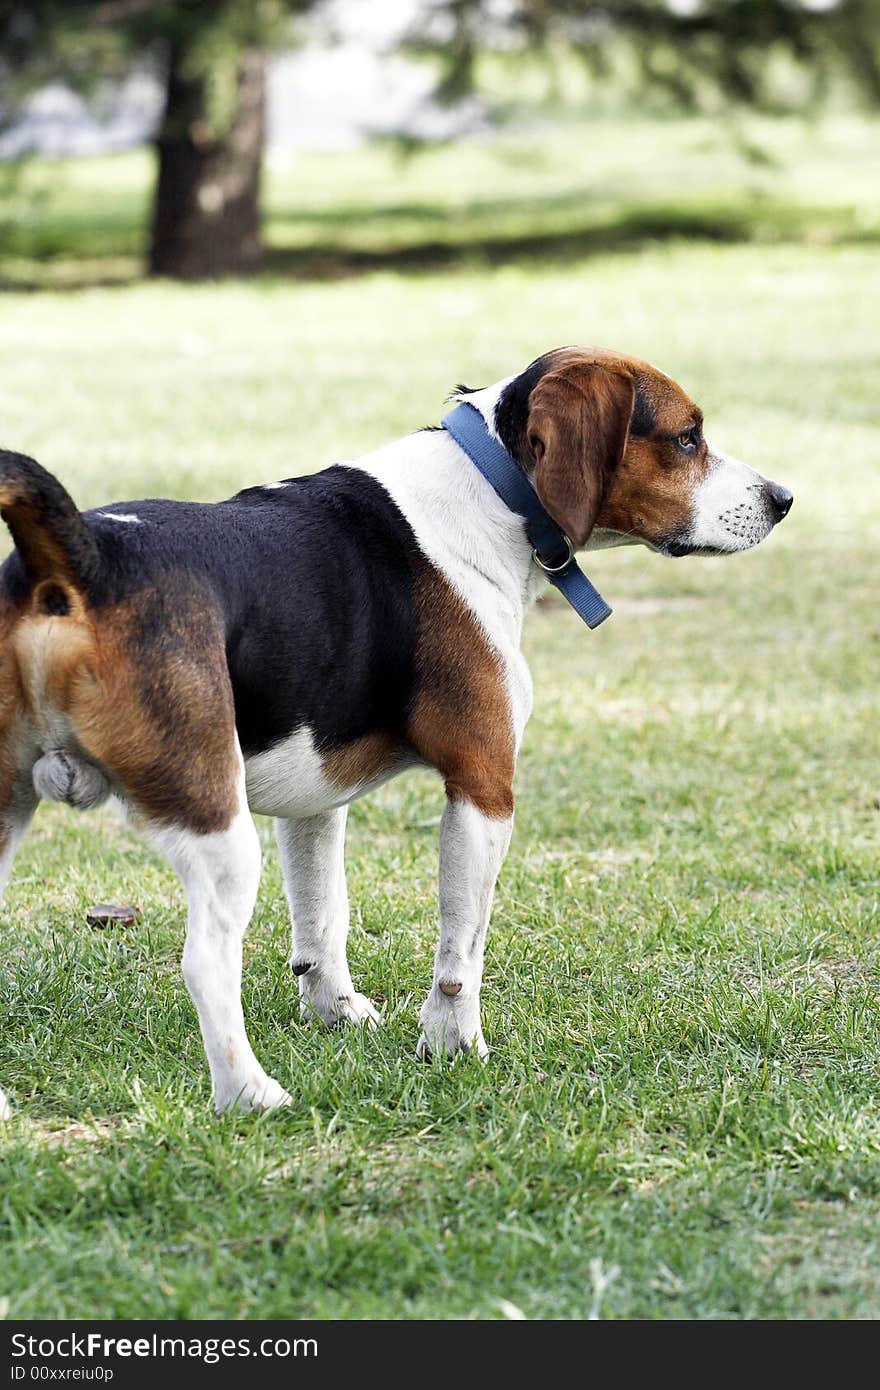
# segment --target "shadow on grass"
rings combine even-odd
[[[606,219],[571,227],[537,226],[527,232],[504,231],[505,214],[523,216],[523,202],[489,202],[458,211],[423,204],[389,205],[365,211],[355,208],[270,214],[268,221],[270,238],[259,274],[304,281],[332,281],[383,271],[416,274],[472,265],[562,265],[594,255],[629,253],[661,242],[685,241],[727,244],[761,241],[830,245],[880,243],[880,225],[859,226],[850,209],[807,208],[781,204],[695,209],[653,205],[610,214]],[[0,245],[0,291],[72,290],[130,285],[144,278],[143,259],[134,252],[81,255],[75,245],[67,252],[44,252],[38,256],[4,256]],[[390,238],[375,246],[338,244],[330,234],[329,243],[290,247],[271,245],[271,228],[287,224],[344,229],[356,226],[359,237],[400,217],[438,225],[451,224],[450,237]],[[573,202],[572,198],[546,200],[540,210],[544,217]],[[474,231],[473,222],[483,219],[493,228],[484,235]],[[454,235],[456,218],[465,230],[457,240]]]
[[[331,279],[389,270],[408,272],[431,271],[475,263],[497,266],[538,261],[559,264],[589,256],[638,249],[652,242],[682,239],[728,242],[752,240],[747,227],[736,217],[677,217],[673,223],[663,216],[636,214],[609,225],[599,225],[571,230],[477,236],[458,241],[431,239],[420,242],[371,248],[343,247],[268,248],[264,264],[265,270],[294,278]]]

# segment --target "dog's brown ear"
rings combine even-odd
[[[567,365],[543,376],[530,394],[527,430],[528,445],[535,463],[535,488],[543,505],[577,548],[585,544],[594,526],[612,476],[625,451],[635,400],[635,383],[625,372],[601,366]]]

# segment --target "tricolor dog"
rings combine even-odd
[[[25,455],[0,453],[0,508],[16,546],[0,572],[0,884],[40,797],[88,809],[115,794],[182,877],[189,907],[182,971],[199,1016],[217,1107],[265,1110],[289,1103],[288,1092],[264,1071],[248,1042],[240,998],[242,942],[259,887],[260,848],[251,811],[274,816],[293,928],[291,963],[305,1014],[329,1025],[378,1023],[377,1009],[353,984],[345,952],[350,919],[343,858],[347,804],[411,766],[431,766],[444,780],[446,796],[440,839],[440,935],[432,985],[420,1013],[419,1055],[486,1049],[479,1016],[483,954],[495,883],[511,837],[515,761],[532,702],[531,680],[519,646],[523,620],[551,570],[569,572],[570,551],[639,543],[668,556],[744,551],[762,541],[791,508],[792,494],[707,443],[701,412],[674,381],[643,361],[596,349],[568,348],[547,353],[522,372],[483,390],[460,389],[454,398],[497,463],[517,480],[569,549],[536,563],[531,529],[447,428],[422,430],[358,459],[309,476],[253,487],[217,505],[148,500],[80,513],[60,483]]]

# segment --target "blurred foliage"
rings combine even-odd
[[[499,120],[524,97],[515,66],[525,58],[557,71],[571,64],[627,96],[639,111],[658,96],[686,110],[812,109],[841,82],[873,104],[880,104],[880,0],[603,0],[415,0],[408,30],[395,41],[410,52],[433,56],[439,73],[435,97],[449,102],[482,84],[486,64],[499,54],[508,69],[505,101],[493,104]],[[240,273],[260,257],[258,190],[263,137],[262,120],[244,125],[248,140],[232,136],[242,112],[246,53],[296,41],[295,21],[321,9],[321,0],[44,0],[39,4],[0,0],[0,124],[12,117],[26,92],[53,78],[62,78],[81,90],[97,89],[102,79],[119,79],[136,64],[152,66],[166,84],[166,108],[158,139],[160,171],[152,219],[154,233],[149,262],[152,272],[197,278]],[[195,245],[225,249],[200,260]],[[756,147],[744,154],[758,162],[766,156]],[[251,83],[251,110],[259,108],[254,79]],[[228,189],[218,206],[204,198]],[[405,149],[414,139],[404,130],[398,144]]]
[[[98,0],[46,0],[39,5],[20,4],[15,0],[0,0],[0,50],[7,112],[30,89],[53,78],[61,78],[80,90],[90,91],[101,78],[121,78],[137,60],[164,72],[175,60],[190,80],[203,82],[207,96],[207,118],[219,139],[231,126],[236,113],[238,62],[245,49],[275,46],[289,34],[291,18],[310,9],[315,0]]]
[[[444,69],[439,94],[452,101],[474,85],[478,56],[487,50],[525,52],[540,49],[552,57],[561,45],[577,53],[597,79],[622,76],[617,59],[623,45],[633,61],[639,92],[648,87],[665,91],[684,107],[705,107],[719,101],[768,109],[819,99],[833,80],[843,74],[862,97],[873,103],[880,101],[880,3],[876,0],[606,0],[602,3],[561,0],[421,0],[411,26],[408,43],[417,50],[439,56]],[[795,65],[803,81],[794,87],[779,80],[781,58]]]
[[[572,0],[418,0],[402,44],[412,51],[435,55],[440,61],[439,99],[454,100],[475,85],[480,53],[542,53],[552,59],[563,49],[577,54],[594,77],[628,80],[633,87],[663,90],[684,107],[706,107],[719,100],[768,108],[818,100],[841,74],[867,100],[880,103],[880,0]],[[0,72],[8,111],[25,90],[58,75],[83,90],[93,86],[102,77],[120,77],[136,58],[166,69],[172,54],[184,54],[189,76],[206,82],[213,126],[221,134],[234,118],[237,62],[243,50],[292,40],[292,20],[320,7],[320,0],[43,0],[39,5],[0,0]],[[802,80],[795,84],[780,79],[780,60],[789,74],[794,64]],[[628,64],[618,61],[625,50]]]

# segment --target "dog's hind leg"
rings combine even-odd
[[[29,774],[21,767],[30,761],[25,755],[26,739],[14,735],[21,735],[20,722],[16,712],[7,712],[6,726],[0,729],[0,901],[3,896],[10,874],[16,850],[28,827],[37,803],[37,798]],[[0,1122],[11,1114],[4,1092],[0,1088]]]
[[[175,571],[139,585],[120,601],[96,603],[95,595],[108,578],[99,537],[56,479],[28,457],[0,451],[0,509],[16,543],[18,582],[0,603],[0,735],[17,730],[23,705],[42,732],[27,763],[30,793],[92,806],[112,789],[119,792],[180,874],[186,888],[189,916],[183,970],[198,1013],[211,1071],[216,1108],[268,1109],[290,1101],[286,1092],[262,1070],[247,1039],[241,1003],[242,939],[254,905],[260,874],[259,841],[246,804],[243,763],[236,736],[234,704],[226,660],[224,612],[215,592],[201,579]],[[10,859],[20,815],[16,811],[0,850]],[[6,743],[0,737],[0,794],[5,770]],[[23,767],[20,748],[9,767]]]
[[[260,843],[246,800],[243,760],[236,735],[233,697],[226,663],[221,615],[198,584],[179,583],[144,591],[113,613],[102,614],[89,664],[72,679],[66,705],[77,742],[90,763],[105,770],[137,821],[179,874],[187,894],[188,920],[182,972],[197,1011],[212,1078],[216,1109],[268,1110],[289,1103],[289,1094],[261,1068],[247,1037],[241,1001],[242,943],[255,903],[260,875]],[[144,660],[144,634],[161,634],[147,646]]]
[[[370,1000],[355,991],[347,960],[346,945],[349,928],[349,905],[344,864],[344,845],[347,808],[343,807],[311,817],[297,820],[277,819],[275,823],[285,885],[292,921],[292,951],[290,965],[297,977],[304,1018],[319,1018],[330,1027],[345,1021],[375,1026],[382,1020]]]
[[[8,797],[7,806],[0,814],[0,899],[7,884],[17,847],[28,825],[36,805],[36,796],[23,779],[16,784],[12,795]],[[0,1120],[6,1120],[11,1113],[6,1096],[0,1086]]]
[[[0,813],[0,899],[1,901],[9,879],[15,854],[32,818],[38,799],[29,782],[22,779],[16,786],[14,794],[7,805],[7,809]]]
[[[183,975],[196,1008],[212,1078],[214,1104],[219,1113],[231,1109],[266,1111],[290,1103],[290,1095],[261,1068],[247,1037],[241,1000],[242,941],[255,904],[260,875],[261,856],[258,836],[245,800],[243,770],[240,779],[238,809],[227,829],[202,835],[173,827],[152,832],[152,838],[181,877],[188,899],[188,925],[183,960]]]

